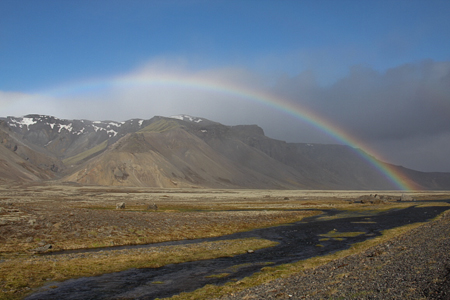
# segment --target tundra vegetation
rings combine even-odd
[[[311,216],[318,215],[325,209],[336,209],[341,211],[335,217],[351,215],[371,215],[395,207],[408,207],[414,202],[400,202],[401,192],[384,192],[390,197],[388,201],[354,201],[360,197],[371,193],[366,191],[326,191],[174,189],[80,186],[76,185],[30,184],[0,186],[0,299],[21,299],[42,285],[51,286],[52,282],[133,268],[156,267],[168,264],[236,255],[261,248],[275,246],[275,242],[259,239],[225,240],[175,246],[158,246],[136,249],[119,249],[111,246],[134,245],[220,236],[237,232],[295,222]],[[216,295],[260,283],[281,276],[286,276],[303,268],[311,268],[343,255],[348,255],[387,238],[400,234],[410,227],[397,230],[391,230],[385,235],[354,246],[349,250],[318,258],[311,259],[286,266],[265,267],[263,271],[237,283],[231,283],[221,287],[208,286],[191,294],[175,296],[181,299],[206,298],[212,293]],[[437,200],[449,197],[444,192],[415,193],[413,198]],[[361,234],[358,232],[350,233],[328,232],[322,239],[338,239]],[[65,253],[54,255],[48,253],[67,250],[99,248],[110,247],[96,252]],[[228,276],[224,273],[217,276]],[[116,206],[125,203],[123,207]]]

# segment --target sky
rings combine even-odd
[[[313,122],[306,122],[304,116],[310,113],[356,140],[372,155],[386,162],[426,172],[450,172],[450,17],[450,1],[380,0],[250,1],[140,0],[1,0],[0,5],[0,117],[25,115],[33,113],[51,115],[61,118],[122,121],[133,118],[148,119],[156,115],[166,116],[185,114],[202,117],[228,125],[257,124],[263,128],[267,136],[290,142],[313,143],[344,143]],[[294,107],[304,114],[290,114],[276,104],[241,96],[228,90],[253,91]]]

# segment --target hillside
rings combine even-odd
[[[46,180],[54,178],[56,173],[64,168],[63,167],[62,162],[56,158],[32,148],[19,138],[12,132],[5,122],[0,121],[0,182],[8,182],[35,181]]]
[[[8,164],[3,167],[5,171],[0,174],[0,178],[11,181],[20,180],[28,181],[55,180],[93,185],[167,187],[234,188],[281,189],[395,189],[394,185],[362,158],[356,149],[342,145],[291,143],[272,139],[264,135],[264,130],[256,125],[228,126],[202,118],[180,115],[169,118],[157,117],[147,120],[135,119],[122,122],[106,121],[66,120],[40,115],[30,115],[20,118],[10,117],[4,118],[2,130],[4,136],[0,154]],[[424,189],[450,189],[450,173],[427,173],[396,167]],[[15,172],[8,172],[12,165],[17,167]]]

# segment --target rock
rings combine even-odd
[[[124,167],[121,168],[117,167],[116,167],[113,172],[115,179],[120,180],[126,180],[128,178],[129,174],[126,172]]]
[[[249,249],[248,251],[247,249],[247,253],[254,253],[254,250]]]
[[[152,210],[156,211],[158,210],[158,206],[154,203],[152,204],[151,204],[147,206],[147,210]]]
[[[34,219],[30,219],[28,222],[28,224],[32,226],[36,224],[36,220]]]
[[[383,204],[387,203],[387,200],[388,198],[382,195],[374,194],[376,195],[371,194],[369,195],[364,195],[359,197],[352,202],[355,203],[359,203],[357,202],[364,204]]]
[[[376,199],[371,202],[373,204],[387,204],[387,201],[382,199]]]
[[[284,197],[284,200],[289,200],[289,197]]]
[[[42,253],[47,251],[51,249],[52,249],[52,245],[51,244],[47,244],[45,245],[32,250],[35,253]]]
[[[125,209],[125,203],[123,202],[119,203],[116,204],[116,209]]]
[[[401,199],[400,197],[400,201],[414,201],[413,197],[409,195],[405,194],[402,194]]]

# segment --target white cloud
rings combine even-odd
[[[320,86],[313,71],[306,71],[294,76],[287,75],[269,78],[239,67],[193,70],[182,58],[175,61],[158,58],[126,74],[104,79],[96,79],[33,95],[11,92],[0,92],[0,116],[14,115],[19,117],[30,113],[47,114],[69,119],[78,118],[97,120],[110,120],[121,121],[133,118],[147,119],[156,115],[169,116],[183,113],[213,120],[229,125],[244,124],[259,124],[268,136],[292,142],[336,143],[334,139],[317,128],[291,115],[266,105],[261,101],[240,97],[227,92],[230,86],[241,87],[258,91],[268,90],[297,104],[311,109],[321,116],[330,120],[375,150],[392,163],[427,171],[450,171],[448,156],[450,129],[450,63],[427,61],[399,66],[382,73],[367,67],[357,66],[351,69],[349,75],[329,86]],[[208,84],[219,84],[209,89]],[[223,91],[217,88],[222,85]]]

